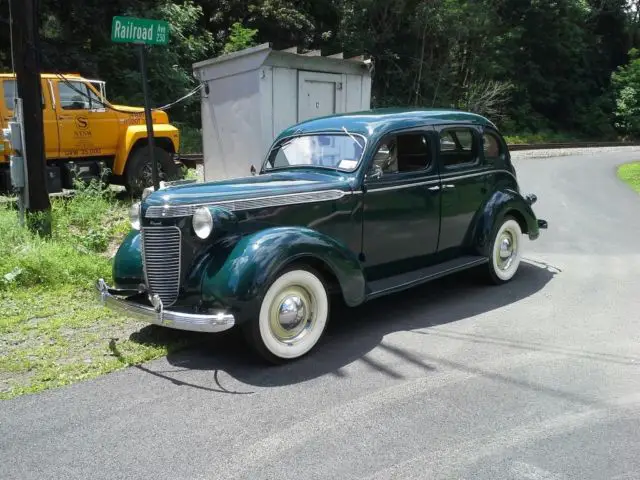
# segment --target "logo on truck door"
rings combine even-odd
[[[88,123],[89,125],[88,118],[85,116],[77,116],[76,115],[75,120],[76,127],[83,130],[88,128]]]

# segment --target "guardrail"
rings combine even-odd
[[[596,148],[617,147],[636,146],[640,146],[640,142],[618,141],[616,142],[563,142],[547,143],[525,144],[509,144],[508,147],[510,151],[536,150],[549,149],[585,148]]]
[[[613,147],[640,146],[640,141],[636,142],[625,142],[620,141],[616,142],[563,142],[547,143],[525,144],[508,144],[509,151],[520,151],[533,150],[554,149],[583,148],[600,148]],[[203,164],[203,153],[191,153],[189,154],[178,154],[175,159],[189,168],[196,168],[197,165]]]

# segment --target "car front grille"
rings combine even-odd
[[[181,233],[179,227],[167,226],[162,227],[142,227],[142,255],[146,282],[151,294],[159,295],[164,307],[172,305],[177,301],[180,284],[181,244]]]

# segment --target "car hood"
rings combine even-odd
[[[175,186],[160,190],[149,195],[144,202],[144,208],[152,206],[208,204],[214,204],[219,202],[275,196],[329,190],[352,191],[353,177],[334,171],[297,170],[293,171],[280,172],[204,183],[197,183]]]

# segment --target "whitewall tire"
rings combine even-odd
[[[267,290],[262,300],[258,318],[248,323],[245,330],[249,341],[261,356],[274,363],[280,363],[302,357],[314,347],[323,335],[328,320],[329,310],[329,298],[321,277],[312,270],[299,267],[287,270],[280,274]]]
[[[515,275],[519,267],[521,261],[523,240],[523,236],[521,228],[519,224],[513,217],[507,216],[501,223],[493,237],[489,259],[489,276],[491,281],[496,284],[502,284],[511,280]]]

